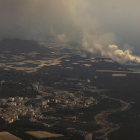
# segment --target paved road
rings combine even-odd
[[[122,105],[122,107],[120,108],[110,109],[106,111],[101,112],[101,113],[96,115],[94,118],[97,123],[101,125],[101,129],[97,131],[94,132],[98,133],[102,133],[103,135],[100,137],[98,138],[103,138],[107,137],[107,136],[109,133],[114,131],[120,128],[118,125],[113,124],[113,123],[108,121],[108,115],[109,115],[115,112],[119,111],[123,111],[129,109],[131,107],[130,103],[128,103],[120,99],[118,99],[106,96],[107,95],[99,95],[105,98],[107,98],[120,101]]]

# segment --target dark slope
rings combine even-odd
[[[40,45],[36,42],[31,40],[23,40],[16,38],[12,39],[6,38],[1,41],[0,42],[0,49],[1,53],[3,51],[10,51],[12,53],[26,53],[30,52],[35,51],[39,53],[49,53],[53,51],[52,49],[48,48],[44,47],[46,46]]]

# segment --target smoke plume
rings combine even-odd
[[[39,0],[26,0],[22,1],[16,0],[0,0],[0,39],[6,38],[8,37],[12,38],[16,37],[25,39],[29,39],[41,37],[48,37],[53,38],[54,41],[59,43],[76,42],[80,44],[86,50],[94,54],[98,54],[104,57],[108,57],[122,64],[129,64],[133,62],[136,63],[140,63],[140,58],[132,55],[132,50],[130,46],[128,50],[128,48],[123,46],[126,43],[133,47],[133,51],[140,51],[139,46],[140,42],[139,38],[140,34],[140,30],[139,26],[140,20],[140,11],[139,4],[140,6],[140,1],[136,0],[131,1],[123,0],[108,0],[104,1],[98,0]]]
[[[92,36],[87,35],[83,37],[82,41],[82,45],[85,49],[94,54],[98,54],[102,56],[103,57],[111,58],[113,60],[120,63],[121,64],[127,64],[129,65],[135,63],[140,64],[140,57],[134,56],[132,55],[132,51],[130,49],[126,49],[122,50],[117,47],[119,46],[113,45],[108,45],[106,44],[108,41],[106,37],[105,42],[106,42],[105,44],[103,40],[101,39],[103,38],[97,39],[94,40],[94,37]],[[109,40],[111,39],[107,34],[107,36]],[[105,45],[100,45],[103,44]]]

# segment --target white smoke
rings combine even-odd
[[[108,52],[104,51],[102,51],[102,56],[107,56],[111,58],[113,60],[120,63],[121,64],[131,64],[132,62],[136,63],[140,63],[140,57],[134,56],[132,55],[130,50],[125,50],[125,51],[118,49],[118,47],[114,45],[110,45],[108,46],[109,50]]]
[[[140,57],[134,56],[132,55],[132,51],[130,49],[124,50],[119,49],[118,46],[114,45],[103,46],[100,44],[98,44],[94,43],[98,40],[94,41],[94,36],[92,39],[91,35],[89,38],[89,35],[86,39],[84,35],[84,38],[82,40],[82,45],[85,49],[94,54],[97,53],[101,55],[103,57],[111,58],[113,60],[121,64],[126,64],[139,63],[140,65]]]
[[[123,44],[127,43],[132,45],[139,44],[140,28],[139,29],[140,15],[140,11],[139,4],[140,6],[140,1],[136,0],[131,1],[123,0],[108,0],[104,1],[94,0],[29,0],[20,1],[18,0],[0,0],[0,38],[2,39],[8,37],[12,38],[17,37],[27,39],[29,39],[36,36],[36,38],[41,37],[51,36],[54,40],[54,41],[59,43],[76,42],[81,43],[83,48],[93,53],[99,54],[104,57],[109,57],[114,60],[122,64],[128,64],[132,62],[136,63],[140,63],[140,58],[132,55],[131,47],[126,46],[122,48]],[[112,44],[117,44],[119,47],[115,45],[109,45]]]

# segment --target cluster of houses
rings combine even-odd
[[[18,117],[21,116],[27,116],[27,115],[29,116],[37,114],[40,114],[40,107],[35,107],[23,105],[27,102],[29,102],[27,101],[31,99],[27,97],[23,98],[24,97],[9,97],[11,98],[6,98],[0,99],[0,116],[8,122],[11,123],[16,120],[18,120]]]
[[[90,105],[97,103],[97,100],[92,97],[85,97],[84,98],[83,93],[82,91],[78,91],[74,93],[69,93],[69,91],[62,91],[53,89],[52,87],[46,87],[39,84],[33,84],[32,86],[33,90],[39,93],[40,95],[36,96],[41,99],[45,98],[46,100],[45,102],[44,100],[42,106],[46,104],[46,102],[49,103],[53,103],[57,104],[56,109],[72,109],[82,107],[88,107]],[[51,88],[52,93],[45,92],[50,88]]]
[[[53,87],[48,87],[40,85],[42,84],[36,83],[30,87],[26,87],[26,90],[29,91],[33,91],[37,93],[36,98],[20,97],[14,97],[4,98],[0,99],[0,116],[8,122],[11,123],[16,120],[17,120],[19,116],[30,116],[30,121],[36,121],[35,118],[42,118],[41,113],[45,111],[54,111],[62,109],[70,109],[87,107],[94,104],[97,104],[97,100],[95,98],[91,97],[84,97],[82,91],[78,91],[74,93],[69,93],[69,91],[66,91],[54,90]],[[48,90],[52,92],[47,92]],[[32,119],[31,116],[34,116]]]

